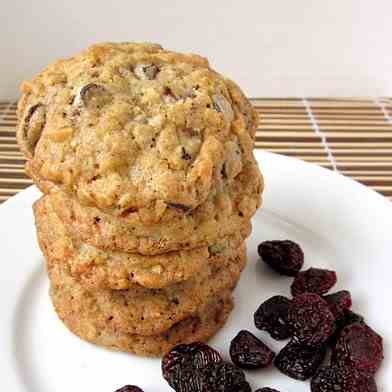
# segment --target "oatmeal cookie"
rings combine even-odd
[[[189,343],[197,341],[206,341],[210,338],[223,326],[233,307],[231,292],[227,291],[220,294],[195,314],[179,322],[161,334],[148,336],[125,333],[110,327],[107,323],[99,321],[94,313],[92,315],[86,307],[81,313],[78,305],[75,306],[74,299],[70,292],[52,287],[50,293],[53,304],[58,315],[70,331],[84,340],[114,350],[123,351],[145,356],[160,356],[166,353],[174,346],[181,343]]]
[[[57,263],[68,263],[71,275],[85,287],[99,289],[127,289],[133,286],[138,285],[149,288],[163,288],[169,285],[188,280],[208,268],[211,262],[217,263],[224,262],[226,258],[232,256],[232,251],[240,245],[243,239],[239,232],[228,238],[222,239],[212,246],[182,251],[171,252],[160,255],[146,256],[140,254],[111,251],[104,251],[82,242],[68,233],[65,226],[52,209],[48,195],[44,196],[33,205],[37,230],[38,241],[49,265]]]
[[[232,289],[236,284],[246,261],[246,251],[245,244],[242,244],[224,264],[217,265],[213,264],[193,279],[161,289],[148,289],[141,287],[124,290],[89,290],[72,277],[67,263],[59,263],[48,265],[48,272],[52,287],[64,293],[68,291],[74,300],[75,313],[80,314],[88,310],[91,314],[95,313],[100,322],[104,322],[119,331],[146,336],[161,334],[178,322],[196,313],[199,308],[205,305],[220,292]]]
[[[144,43],[103,43],[94,45],[72,57],[55,61],[30,81],[21,84],[22,96],[18,105],[18,119],[17,138],[22,151],[28,160],[28,170],[47,191],[60,188],[73,196],[82,203],[118,216],[137,211],[153,220],[159,220],[166,210],[189,212],[204,202],[215,189],[222,187],[236,177],[253,157],[252,151],[257,117],[254,110],[239,88],[232,82],[211,69],[206,59],[193,54],[181,54],[166,50],[155,44]]]
[[[221,239],[240,231],[244,238],[249,235],[251,226],[250,219],[256,211],[261,202],[262,182],[256,162],[246,166],[242,172],[229,184],[217,192],[196,209],[185,214],[172,211],[163,221],[156,224],[147,225],[138,212],[118,217],[105,213],[96,208],[83,206],[74,198],[69,198],[63,191],[55,191],[50,194],[51,203],[58,216],[65,224],[72,235],[79,238],[84,242],[104,250],[119,250],[127,252],[135,252],[146,255],[151,255],[165,253],[170,251],[190,249],[213,245]]]

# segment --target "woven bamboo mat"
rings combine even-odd
[[[252,100],[259,114],[260,120],[257,135],[256,147],[277,153],[299,158],[322,166],[349,176],[381,193],[392,200],[392,99],[325,99],[321,98],[303,99],[272,99],[265,98]],[[31,184],[31,180],[25,176],[23,168],[24,160],[18,149],[15,138],[16,103],[2,101],[0,105],[0,203]]]

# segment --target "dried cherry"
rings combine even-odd
[[[315,293],[321,295],[326,293],[335,285],[337,281],[337,277],[336,272],[324,269],[316,268],[309,268],[308,270],[304,271],[298,273],[293,282],[291,286],[291,291],[293,296],[295,296],[307,292]]]
[[[197,370],[211,364],[221,362],[222,358],[218,352],[206,344],[199,342],[188,344],[181,344],[176,346],[163,357],[161,366],[163,376],[170,386],[178,392],[200,391],[200,379]]]
[[[262,260],[273,269],[280,274],[290,276],[296,276],[303,266],[304,260],[304,254],[300,246],[295,242],[288,240],[281,241],[275,240],[273,241],[266,241],[261,243],[258,247],[258,252]]]
[[[344,328],[341,332],[333,352],[332,358],[332,362],[345,366],[356,369],[360,371],[371,375],[375,374],[380,366],[383,359],[383,340],[376,332],[364,323],[354,323]]]
[[[363,323],[364,321],[364,317],[350,310],[346,310],[341,314],[337,316],[335,323],[335,331],[329,340],[329,344],[333,347],[336,343],[339,337],[342,330],[347,326],[356,323]]]
[[[320,346],[305,346],[300,344],[296,341],[292,340],[282,349],[275,359],[274,364],[282,373],[294,379],[301,380],[307,380],[315,374],[325,358],[326,353],[326,349],[324,345]]]
[[[283,340],[291,337],[291,332],[288,320],[288,313],[291,301],[285,297],[281,296],[274,296],[262,303],[254,314],[254,321],[257,328],[261,330],[266,330],[271,336],[273,338],[277,340]]]
[[[293,332],[293,336],[297,339],[298,343],[310,346],[317,346],[323,343],[331,336],[334,331],[335,318],[330,310],[327,302],[318,295],[314,293],[305,293],[295,297],[292,301],[289,311],[288,319]]]
[[[352,303],[351,293],[350,292],[346,290],[342,290],[332,294],[327,295],[323,297],[328,303],[330,307],[330,309],[335,316],[337,318],[338,318],[343,314],[345,310],[347,310],[351,309]]]
[[[311,381],[311,391],[314,392],[377,392],[377,387],[374,378],[365,376],[355,369],[346,367],[328,366],[321,369]]]
[[[251,388],[247,382],[243,371],[230,363],[224,362],[213,363],[200,370],[200,392],[251,392]]]
[[[280,392],[277,390],[272,388],[266,387],[264,388],[258,389],[254,392]]]
[[[142,392],[144,391],[140,388],[136,386],[131,385],[127,385],[115,391],[116,392]]]
[[[248,331],[242,330],[237,335],[232,341],[230,347],[230,356],[234,364],[239,367],[245,369],[252,369],[265,368],[271,364],[275,356],[274,352],[258,338]]]

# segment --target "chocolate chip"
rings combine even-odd
[[[226,164],[227,163],[223,163],[221,171],[221,174],[224,179],[227,179]]]
[[[176,96],[174,94],[170,88],[166,86],[163,92],[163,101],[168,104],[171,103],[175,103],[177,100]]]
[[[216,94],[212,96],[213,106],[213,108],[218,112],[222,113],[224,117],[227,122],[231,122],[233,120],[234,116],[233,110],[228,100],[222,95],[221,95]]]
[[[46,110],[44,105],[40,103],[30,106],[25,117],[23,121],[23,138],[26,148],[32,156],[36,146],[40,138],[45,124],[46,116]]]
[[[141,80],[151,80],[155,79],[156,76],[159,71],[159,69],[156,65],[152,64],[139,64],[135,66],[134,71],[135,75]]]
[[[95,83],[89,83],[80,88],[80,89],[74,100],[73,104],[77,106],[81,106],[88,107],[94,104],[98,107],[102,107],[108,100],[109,96],[108,93],[104,87]]]
[[[188,153],[184,147],[183,146],[181,151],[182,153],[181,158],[185,160],[191,160],[192,158],[192,156]]]

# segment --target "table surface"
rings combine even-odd
[[[311,98],[307,99],[289,98],[270,99],[266,98],[256,98],[251,100],[259,115],[259,123],[256,140],[256,148],[298,158],[337,171],[370,187],[392,200],[392,99],[388,98],[372,99],[368,98],[336,99]],[[24,159],[19,151],[15,137],[16,113],[16,103],[3,101],[0,104],[0,202],[4,201],[33,183],[24,173]]]

